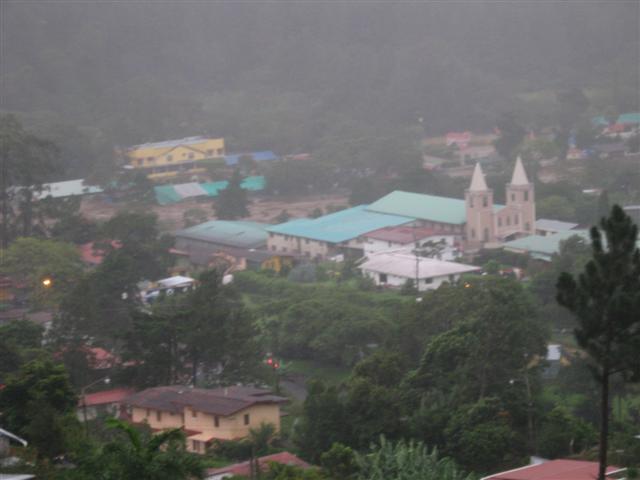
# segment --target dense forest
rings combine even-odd
[[[436,134],[452,129],[492,130],[501,111],[521,111],[529,123],[549,120],[549,94],[577,87],[585,91],[596,111],[637,109],[639,28],[637,2],[450,2],[416,3],[306,2],[190,3],[142,2],[31,2],[3,1],[2,6],[2,111],[19,113],[26,125],[60,145],[62,166],[54,176],[110,168],[115,146],[196,134],[224,135],[230,150],[272,149],[281,154],[321,150],[341,137],[394,135],[400,129]]]

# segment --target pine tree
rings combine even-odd
[[[216,214],[219,219],[233,220],[234,219],[245,217],[249,214],[247,207],[248,201],[246,191],[241,187],[242,179],[239,169],[236,169],[226,188],[220,192],[215,204],[215,208]]]
[[[591,357],[595,376],[601,387],[601,407],[599,469],[598,480],[604,480],[607,463],[609,408],[609,386],[611,376],[619,373],[625,376],[640,375],[640,302],[640,251],[637,247],[638,228],[620,206],[614,205],[609,217],[601,220],[602,233],[596,226],[591,229],[592,257],[577,279],[565,272],[560,275],[557,285],[557,301],[577,316],[578,324],[575,333],[578,343]]]

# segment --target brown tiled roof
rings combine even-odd
[[[285,465],[292,465],[304,469],[308,469],[312,466],[293,454],[286,451],[266,456],[260,457],[259,456],[258,461],[261,470],[266,470],[271,462],[278,463]],[[250,475],[251,471],[251,466],[249,461],[234,464],[219,468],[214,468],[207,470],[207,475],[209,476],[225,474],[240,475]]]
[[[218,415],[228,416],[256,404],[278,404],[288,402],[286,398],[273,395],[267,390],[250,387],[240,387],[236,386],[214,389],[201,389],[182,386],[166,386],[147,389],[124,400],[129,405],[144,408],[149,408],[168,412],[181,413],[184,407],[190,407],[197,411]]]

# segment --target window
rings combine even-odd
[[[513,194],[512,192],[511,197],[511,201],[514,202],[515,202],[516,197],[514,192]]]
[[[524,191],[524,200],[525,202],[529,201],[529,193],[528,191]]]
[[[502,225],[502,219],[500,216],[498,219],[498,227],[501,227]]]
[[[517,225],[519,224],[519,215],[517,214],[515,214],[514,219],[514,224]]]
[[[380,273],[379,276],[379,282],[382,283],[387,283],[388,280],[387,275],[388,274]]]
[[[219,426],[219,418],[218,416],[214,416],[214,425],[217,429]]]
[[[448,277],[450,283],[454,283],[455,279],[455,275],[451,274]]]
[[[509,216],[506,217],[506,222],[507,226],[510,226],[511,224],[511,217]]]
[[[433,278],[425,278],[424,281],[425,284],[432,284],[433,282]]]
[[[487,207],[488,205],[488,199],[485,195],[484,197],[483,195],[482,200],[483,207]]]
[[[149,162],[154,162],[155,158],[154,160],[154,157],[148,157],[147,160]]]
[[[471,196],[470,196],[469,201],[469,205],[472,209],[474,206],[473,197]]]
[[[146,417],[148,417],[152,414],[150,414],[150,410],[148,407],[146,410]]]
[[[489,240],[489,230],[488,228],[484,228],[483,237],[484,242],[488,242]]]
[[[194,153],[190,152],[188,155],[189,160],[190,159],[194,159]]]
[[[217,154],[220,156],[222,156],[224,153],[222,148],[220,148],[217,150]]]
[[[200,442],[196,440],[192,440],[192,448],[195,452],[199,452],[200,450]]]
[[[277,246],[276,245],[272,245],[271,248],[272,251],[276,251],[277,250]]]
[[[309,240],[310,239],[305,239],[305,244],[309,245],[308,244],[310,243]]]
[[[156,411],[156,420],[159,422],[163,421],[162,420],[162,412],[160,411]]]
[[[287,252],[287,247],[283,247],[281,248],[282,252]]]
[[[476,238],[475,229],[471,229],[471,238],[474,239]]]
[[[273,232],[269,232],[269,238],[273,238],[274,237],[274,233]]]
[[[197,410],[196,412],[193,408],[191,411],[191,413],[193,418],[196,418],[197,416]]]
[[[170,162],[171,161],[173,160],[173,156],[171,155],[167,155],[166,158],[166,160]]]
[[[213,156],[213,149],[208,149],[207,151],[206,149],[206,154],[209,156]]]
[[[525,230],[528,231],[530,230],[530,224],[531,223],[527,222],[525,224]]]
[[[250,421],[250,416],[249,414],[245,414],[244,417],[244,425],[249,425]]]

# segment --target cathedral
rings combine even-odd
[[[534,185],[528,179],[521,158],[517,157],[511,181],[506,186],[506,205],[498,205],[493,203],[493,190],[487,186],[480,164],[476,164],[470,186],[465,192],[466,226],[465,224],[466,250],[472,251],[485,247],[490,248],[519,237],[535,234],[535,225],[536,219]]]

